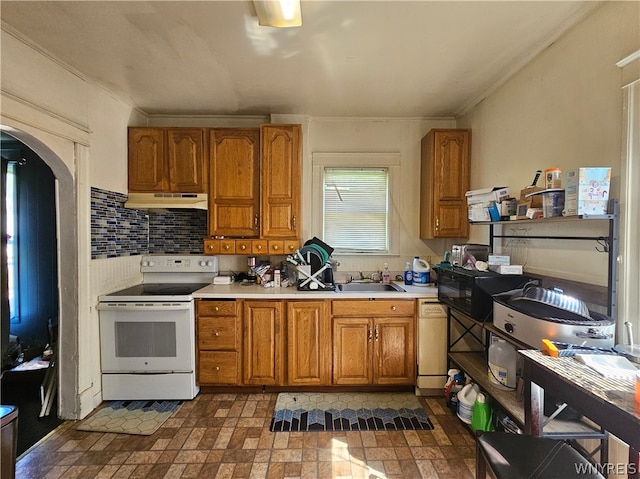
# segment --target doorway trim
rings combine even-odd
[[[78,388],[79,384],[78,357],[79,298],[78,277],[78,237],[76,187],[74,176],[62,159],[40,140],[31,134],[6,125],[0,125],[0,130],[16,138],[36,153],[51,169],[56,181],[56,195],[58,274],[59,313],[58,326],[58,416],[64,419],[79,419],[80,411]]]

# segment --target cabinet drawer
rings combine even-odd
[[[223,239],[225,240],[220,240],[220,254],[235,254],[235,241],[231,239]]]
[[[285,240],[284,243],[284,249],[286,254],[293,254],[293,253],[300,248],[300,241],[298,240]]]
[[[236,254],[247,254],[247,255],[251,254],[251,240],[245,239],[241,239],[243,240],[236,240],[235,243],[235,248]]]
[[[240,353],[233,351],[201,351],[199,355],[198,381],[200,385],[215,384],[240,384]]]
[[[251,244],[252,246],[252,251],[251,251],[253,255],[258,255],[267,254],[268,249],[267,246],[267,240],[252,240]]]
[[[220,243],[218,239],[205,239],[204,242],[204,254],[207,255],[215,255],[220,253]]]
[[[332,300],[332,315],[337,316],[410,316],[414,315],[415,302],[411,300],[378,299],[373,301],[369,300]]]
[[[215,301],[201,300],[197,302],[197,312],[198,316],[236,316],[236,301]]]
[[[238,348],[240,343],[238,336],[239,332],[236,318],[232,317],[211,318],[205,317],[198,320],[198,348],[201,350],[234,350]]]
[[[285,254],[284,251],[284,241],[276,240],[269,240],[268,243],[268,248],[269,254],[280,255]]]

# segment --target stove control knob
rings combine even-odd
[[[199,262],[199,265],[203,267],[207,265],[207,262],[203,260]]]
[[[207,261],[207,266],[212,267],[213,265],[213,261]]]
[[[153,261],[148,261],[146,265],[146,266],[153,267],[157,264]]]
[[[505,331],[509,333],[513,333],[514,331],[514,327],[512,323],[505,323]]]

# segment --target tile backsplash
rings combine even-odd
[[[170,254],[202,254],[202,241],[207,232],[207,212],[203,210],[141,210],[125,208],[126,194],[109,191],[91,187],[91,259],[159,253]]]

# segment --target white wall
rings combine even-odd
[[[112,290],[113,282],[131,284],[140,273],[126,266],[133,261],[129,258],[113,260],[111,268],[95,268],[90,258],[90,214],[89,194],[91,186],[123,192],[127,189],[126,148],[126,125],[130,122],[143,122],[145,118],[131,106],[115,98],[52,58],[25,39],[2,29],[2,110],[1,125],[25,133],[20,135],[28,145],[44,145],[42,157],[52,169],[60,185],[58,212],[60,288],[60,323],[59,364],[61,373],[60,396],[60,415],[65,418],[80,418],[90,413],[100,401],[101,383],[99,361],[98,317],[95,308],[98,295]],[[121,262],[120,275],[113,276],[114,265]],[[101,289],[102,284],[110,289]]]
[[[558,166],[564,171],[583,166],[612,166],[612,197],[618,198],[621,166],[622,120],[621,72],[616,63],[640,47],[638,2],[607,2],[592,14],[546,49],[505,84],[458,121],[458,126],[473,129],[471,180],[471,189],[493,186],[508,186],[517,192],[532,181],[535,170]],[[594,244],[590,242],[543,242],[527,241],[527,269],[540,273],[604,285],[606,281],[606,255],[594,253]],[[487,227],[471,226],[471,241],[484,243],[487,239]],[[568,228],[564,225],[523,234],[566,234]],[[591,226],[585,229],[601,234],[602,228]],[[577,227],[571,223],[568,227],[571,235]]]

